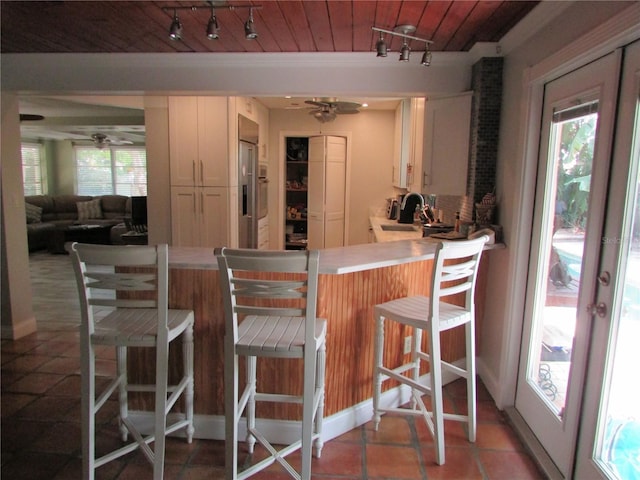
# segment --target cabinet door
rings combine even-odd
[[[324,243],[323,248],[337,247],[344,245],[345,220],[345,190],[346,168],[346,139],[343,137],[326,137],[325,191],[325,210]]]
[[[409,162],[411,147],[410,143],[412,135],[411,129],[412,125],[411,120],[411,99],[404,99],[396,109],[395,124],[395,158],[392,177],[392,185],[399,188],[407,188],[408,173],[407,169]]]
[[[226,97],[198,97],[197,105],[198,131],[198,170],[199,185],[206,186],[229,186],[229,163],[230,153],[229,146],[230,128],[237,128],[237,122],[229,127],[228,105],[229,101]]]
[[[325,176],[325,160],[326,156],[325,141],[325,137],[319,136],[309,138],[308,184],[307,227],[308,231],[307,236],[309,249],[324,248],[325,190],[326,179]]]
[[[423,156],[423,172],[422,193],[427,194],[466,195],[467,174],[469,155],[469,145],[472,93],[466,93],[459,96],[436,99],[427,99],[425,107]]]
[[[309,138],[309,172],[308,213],[308,248],[326,248],[344,245],[346,152],[346,139],[342,137],[322,136]]]
[[[226,235],[229,230],[227,223],[228,215],[228,188],[220,187],[206,187],[201,189],[199,193],[200,209],[200,246],[209,248],[229,246],[229,240]]]
[[[171,187],[171,207],[172,241],[172,246],[189,247],[199,246],[199,225],[197,221],[198,202],[197,193],[197,189],[190,187]]]
[[[193,186],[198,184],[198,171],[200,167],[198,155],[198,108],[197,97],[169,97],[168,101],[169,111],[169,142],[170,164],[170,177],[172,186]]]

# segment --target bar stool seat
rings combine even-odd
[[[418,295],[396,299],[374,306],[374,315],[376,326],[374,348],[374,366],[373,417],[374,429],[378,429],[382,413],[391,412],[421,416],[425,419],[428,428],[434,438],[436,461],[439,465],[445,464],[444,419],[467,423],[469,441],[474,443],[476,435],[475,331],[474,291],[482,249],[489,237],[484,236],[477,239],[466,241],[441,242],[437,245],[433,266],[430,297]],[[413,328],[410,360],[398,366],[389,366],[384,357],[385,319]],[[444,370],[467,380],[467,415],[458,415],[444,412],[442,392]],[[465,325],[466,360],[464,369],[441,359],[440,332]],[[383,383],[389,380],[395,380],[411,389],[411,398],[409,408],[394,407],[384,408],[380,404]],[[460,293],[465,293],[464,307],[444,302],[440,299]],[[428,386],[420,381],[420,369],[422,361],[428,362],[430,369]],[[423,394],[429,394],[433,403],[428,411],[422,398]],[[428,353],[422,350],[422,331],[427,333]]]

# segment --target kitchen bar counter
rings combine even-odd
[[[328,440],[370,420],[371,411],[374,330],[373,305],[412,294],[428,294],[435,244],[434,240],[420,239],[368,244],[321,250],[317,316],[328,319],[326,375],[325,420],[324,436]],[[194,344],[195,365],[194,369],[195,391],[196,437],[224,439],[223,414],[223,355],[224,315],[216,261],[212,249],[170,247],[169,252],[170,275],[169,282],[169,300],[171,308],[193,308],[195,315]],[[278,375],[283,360],[269,359],[258,363],[263,387],[273,387],[294,393],[302,377],[302,363],[291,376]],[[274,435],[287,435],[287,423],[280,420],[298,418],[299,406],[259,406],[259,415],[277,420],[272,422]],[[444,333],[442,344],[444,358],[451,361],[464,357],[464,332],[454,330]],[[128,358],[136,379],[151,382],[153,355],[140,351],[132,351]],[[485,254],[481,262],[476,294],[478,332],[482,321],[489,255]],[[389,328],[385,342],[385,351],[391,355],[402,356],[402,338],[411,334],[398,328]],[[152,406],[151,398],[138,393],[137,406],[147,408]],[[177,377],[181,369],[181,361],[171,363],[171,375]],[[172,345],[172,356],[180,353],[180,345]]]

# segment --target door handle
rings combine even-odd
[[[605,302],[601,302],[596,305],[592,304],[588,304],[586,308],[587,312],[592,316],[597,315],[602,318],[606,317],[607,312],[607,308]]]

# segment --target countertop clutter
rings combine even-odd
[[[422,225],[412,224],[400,224],[395,220],[389,219],[379,216],[369,216],[370,227],[375,238],[375,241],[379,243],[403,240],[408,240],[421,239],[423,234]],[[440,238],[426,237],[423,240],[437,242],[443,240],[456,240],[462,238],[458,232],[450,232],[436,235]],[[488,245],[499,243],[493,230],[485,229],[475,233],[476,237],[482,234],[487,234],[490,238]]]

